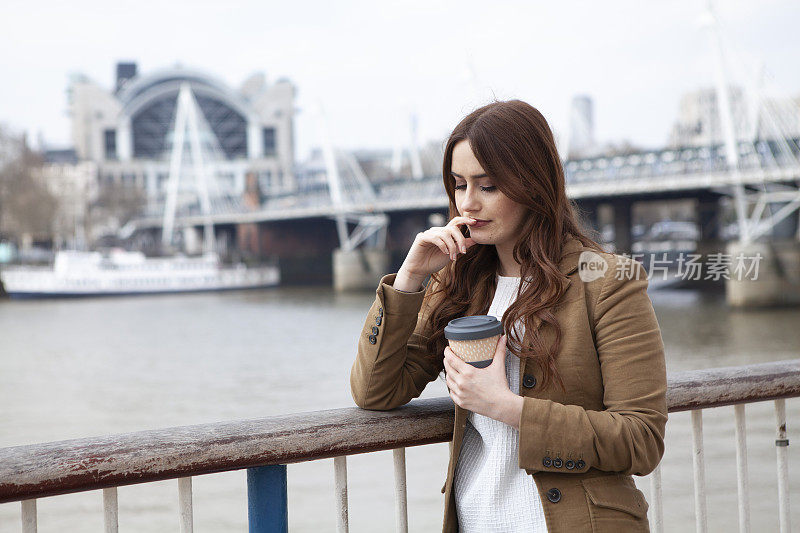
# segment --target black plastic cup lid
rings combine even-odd
[[[496,317],[487,315],[477,315],[457,318],[450,321],[444,330],[445,336],[448,340],[476,340],[503,334],[503,324]]]

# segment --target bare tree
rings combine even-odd
[[[105,233],[116,231],[141,213],[145,204],[145,192],[140,188],[133,185],[129,186],[115,182],[106,182],[100,186],[97,196],[90,204],[88,208],[88,227],[89,234],[96,238]]]
[[[15,136],[6,128],[0,126],[0,234],[18,241],[27,236],[35,240],[51,240],[58,202],[37,176],[37,170],[42,164],[42,157],[28,148],[24,135]]]

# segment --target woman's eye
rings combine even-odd
[[[485,192],[490,192],[495,190],[497,186],[480,186],[481,190]],[[456,190],[464,190],[466,189],[466,185],[457,185],[453,188]]]

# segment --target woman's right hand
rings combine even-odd
[[[451,219],[445,227],[433,227],[423,232],[418,233],[398,273],[398,278],[407,277],[415,281],[421,282],[430,275],[440,270],[450,262],[456,260],[459,253],[464,253],[476,243],[472,238],[464,237],[460,230],[460,226],[465,225],[471,226],[476,223],[475,219],[460,216]]]

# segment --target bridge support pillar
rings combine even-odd
[[[199,254],[202,250],[202,240],[203,238],[201,234],[202,229],[199,229],[193,226],[188,226],[183,229],[183,236],[184,252],[190,255]]]
[[[800,243],[796,240],[775,240],[768,242],[755,242],[747,244],[736,242],[728,243],[726,253],[730,255],[731,262],[729,274],[730,279],[726,280],[726,295],[728,304],[734,307],[759,307],[785,305],[800,305]],[[757,275],[753,270],[748,276],[746,271],[740,274],[736,272],[736,266],[740,256],[746,270],[759,254]]]
[[[720,237],[721,212],[722,210],[719,199],[719,195],[702,195],[698,197],[696,207],[696,216],[698,227],[700,241],[718,241]]]
[[[333,251],[333,268],[334,288],[338,292],[365,290],[375,290],[382,276],[388,273],[389,251],[371,248],[357,248],[348,252],[338,248]]]
[[[632,249],[632,209],[633,203],[625,199],[619,199],[613,203],[614,217],[614,235],[615,253],[619,254],[622,253],[630,254]]]
[[[725,249],[725,244],[721,238],[722,206],[720,202],[720,195],[708,194],[703,194],[698,196],[695,209],[698,232],[698,239],[695,252],[701,255],[700,263],[706,263],[710,254],[723,252]]]

